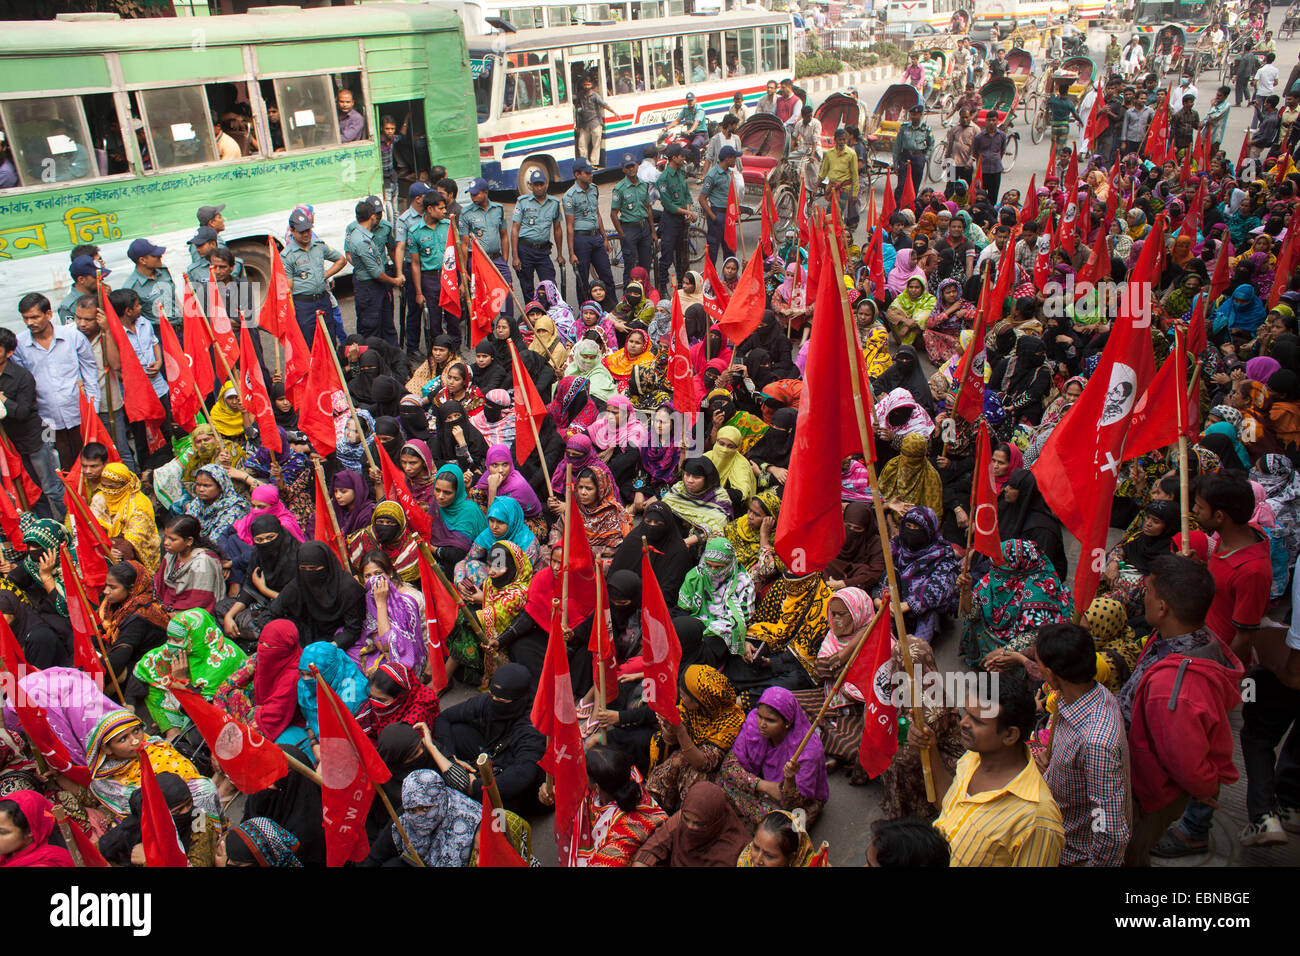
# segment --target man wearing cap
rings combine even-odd
[[[933,138],[930,128],[923,123],[924,106],[918,103],[909,110],[911,123],[900,125],[895,141],[893,157],[895,170],[898,181],[896,188],[896,199],[901,197],[905,173],[910,173],[913,183],[914,195],[920,192],[926,162],[933,147]]]
[[[395,250],[394,259],[401,269],[404,281],[402,288],[402,301],[403,305],[402,322],[403,328],[399,330],[399,337],[404,336],[406,341],[402,344],[410,355],[418,356],[421,330],[420,310],[415,301],[415,285],[407,250],[409,230],[423,221],[425,196],[433,190],[427,183],[415,182],[408,188],[408,208],[399,214],[394,225]]]
[[[691,197],[683,171],[685,163],[685,152],[679,144],[673,144],[666,149],[667,163],[657,183],[663,213],[661,218],[660,239],[661,249],[658,285],[661,298],[667,294],[669,271],[670,264],[675,264],[676,277],[679,284],[687,271],[685,240],[688,224],[696,219],[696,214],[690,209]]]
[[[113,439],[124,464],[133,472],[139,472],[133,453],[130,428],[124,413],[124,392],[120,374],[120,354],[112,337],[108,332],[106,316],[93,293],[79,296],[75,304],[73,323],[89,343],[96,363],[101,400],[96,407],[101,421]],[[110,397],[112,409],[109,413]]]
[[[588,75],[583,77],[580,86],[580,92],[574,99],[573,107],[577,142],[577,155],[586,158],[588,162],[595,164],[599,163],[604,131],[604,113],[608,113],[618,119],[618,113],[612,109],[599,93],[595,91],[592,78]]]
[[[707,250],[710,261],[717,263],[717,254],[720,244],[724,252],[724,259],[735,253],[726,243],[724,237],[727,205],[733,186],[732,169],[738,153],[732,146],[723,146],[718,154],[718,160],[703,177],[699,198],[699,205],[707,221]]]
[[[461,211],[457,224],[464,243],[465,262],[469,262],[471,239],[476,240],[484,252],[490,258],[507,284],[512,284],[512,275],[503,253],[508,244],[508,236],[503,205],[490,200],[488,182],[482,178],[477,178],[470,183],[468,191],[471,203]],[[507,296],[500,314],[513,319],[513,296]]]
[[[281,257],[285,271],[291,282],[295,315],[308,347],[312,345],[316,328],[316,312],[323,312],[327,316],[331,315],[333,307],[328,291],[328,281],[348,264],[344,255],[313,236],[313,218],[304,210],[296,208],[289,218],[291,241],[285,247]],[[328,267],[324,264],[327,260],[332,264]]]
[[[57,309],[60,325],[71,324],[75,318],[77,300],[85,294],[98,295],[98,288],[104,278],[110,274],[110,270],[100,267],[90,255],[83,255],[72,260],[69,270],[72,280],[72,285],[69,293],[62,301]],[[106,284],[103,288],[108,291]]]
[[[599,209],[599,189],[593,182],[594,167],[586,160],[578,157],[573,164],[575,182],[564,194],[562,198],[571,263],[575,266],[577,292],[580,302],[589,299],[589,273],[593,265],[598,276],[612,293],[615,287],[608,256],[608,242]]]
[[[445,313],[440,304],[441,290],[441,271],[444,267],[451,220],[447,212],[447,202],[440,193],[434,192],[425,196],[423,221],[408,232],[409,250],[407,254],[411,262],[414,285],[413,290],[417,306],[425,310],[427,317],[426,337],[430,344],[445,331],[454,339],[457,353],[461,342],[459,320],[455,313]]]
[[[161,262],[166,248],[153,245],[148,239],[140,238],[133,241],[128,248],[127,256],[135,263],[135,268],[122,284],[122,288],[135,291],[140,298],[143,314],[150,323],[156,325],[159,320],[159,310],[163,311],[173,324],[179,323],[181,319],[176,303],[174,282],[168,270]]]
[[[209,228],[216,235],[215,242],[217,246],[226,247],[220,235],[226,226],[222,212],[227,205],[204,206],[199,208],[196,215],[200,232],[205,228]],[[191,262],[195,262],[204,255],[198,251],[195,241],[193,238],[189,243],[191,254]]]
[[[683,127],[682,133],[688,140],[691,164],[699,164],[701,157],[701,149],[706,141],[707,115],[704,109],[697,104],[695,93],[686,92],[685,103],[674,122]]]
[[[613,228],[620,238],[624,264],[624,289],[631,280],[631,271],[638,266],[645,268],[648,273],[652,271],[651,252],[653,230],[654,226],[650,184],[640,180],[637,161],[632,153],[625,153],[622,158],[623,179],[613,187],[610,212]]]
[[[554,281],[555,269],[550,256],[553,241],[557,252],[562,252],[561,224],[563,216],[560,202],[547,195],[548,178],[541,169],[534,169],[529,176],[530,195],[519,196],[512,214],[511,241],[513,265],[518,276],[524,301],[534,298],[535,277],[545,281]]]
[[[229,251],[228,247],[221,245],[218,234],[209,226],[202,226],[188,243],[193,253],[197,253],[197,258],[193,259],[186,273],[193,286],[207,281],[210,263],[210,256],[217,250]],[[244,280],[245,274],[243,259],[234,256],[232,252],[231,257],[234,264],[233,273],[236,280]]]
[[[344,250],[352,264],[354,275],[354,301],[357,334],[366,337],[377,336],[390,344],[397,344],[397,332],[393,324],[392,298],[390,290],[403,284],[403,278],[395,278],[386,271],[387,253],[377,236],[382,206],[364,200],[355,207],[355,225],[346,233]]]

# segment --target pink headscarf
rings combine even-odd
[[[913,253],[911,248],[906,248],[897,250],[894,266],[887,275],[886,288],[895,294],[900,293],[904,290],[909,280],[914,277],[921,279],[923,285],[926,280],[925,272],[913,264]]]
[[[615,446],[622,448],[633,446],[641,449],[648,441],[648,433],[645,426],[637,416],[635,408],[629,399],[620,394],[615,394],[606,404],[606,412],[614,408],[620,409],[621,425],[614,425],[609,415],[604,413],[593,423],[588,433],[595,447],[602,450]]]
[[[234,523],[234,529],[239,538],[246,544],[252,544],[251,525],[254,519],[262,515],[270,515],[279,519],[284,529],[300,542],[306,539],[296,518],[281,501],[276,487],[269,484],[263,484],[254,489],[251,495],[252,507],[249,513]]]

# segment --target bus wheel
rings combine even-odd
[[[229,248],[234,255],[243,260],[246,277],[254,289],[270,290],[271,260],[266,241],[250,238],[231,243]],[[259,309],[262,302],[257,302]]]
[[[556,178],[554,174],[550,163],[547,159],[531,157],[521,164],[517,177],[517,194],[521,196],[530,194],[531,190],[528,182],[528,178],[534,170],[541,170],[547,177],[550,184],[554,184]]]

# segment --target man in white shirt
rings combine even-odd
[[[1198,91],[1190,74],[1184,73],[1180,78],[1177,86],[1170,98],[1170,103],[1182,103],[1184,97],[1189,95],[1193,97],[1192,109],[1196,109],[1196,100],[1198,96]]]
[[[1145,63],[1146,57],[1137,36],[1132,35],[1121,56],[1121,71],[1125,78],[1130,80],[1137,75]]]
[[[637,169],[637,177],[639,181],[647,183],[650,187],[649,198],[652,204],[658,200],[658,193],[656,184],[661,172],[656,164],[657,150],[653,145],[644,147],[642,160]]]
[[[704,160],[704,174],[716,162],[720,151],[725,146],[731,146],[739,153],[743,153],[741,141],[736,131],[739,124],[735,115],[729,113],[723,117],[718,131],[711,138],[706,148]],[[742,158],[738,157],[732,168],[733,176],[737,181],[738,195],[743,195],[743,179]]]
[[[1279,72],[1275,64],[1276,54],[1269,52],[1264,55],[1264,65],[1254,74],[1255,93],[1254,100],[1257,116],[1265,98],[1275,93],[1279,79]]]

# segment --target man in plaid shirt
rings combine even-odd
[[[1056,623],[1039,628],[1035,652],[1046,683],[1056,694],[1056,702],[1049,751],[1036,751],[1035,758],[1060,809],[1065,837],[1061,865],[1121,866],[1130,834],[1130,779],[1128,746],[1122,714],[1117,699],[1095,678],[1098,657],[1089,631],[1073,623]]]

